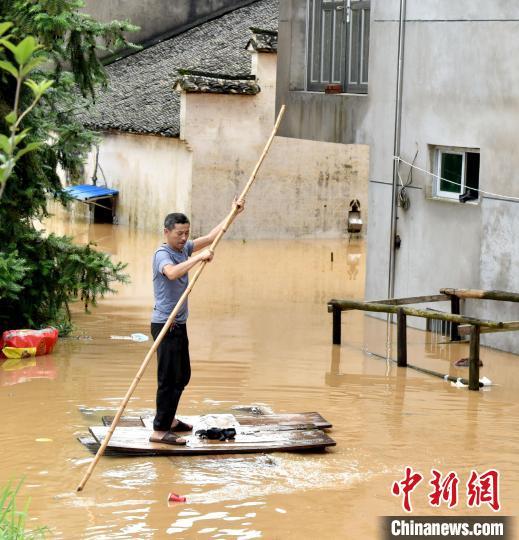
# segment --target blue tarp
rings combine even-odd
[[[69,195],[74,198],[81,201],[90,201],[100,199],[113,197],[118,194],[118,190],[111,189],[104,186],[96,186],[88,184],[82,185],[75,185],[64,188]]]

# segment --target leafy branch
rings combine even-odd
[[[5,60],[0,60],[0,69],[6,72],[16,80],[16,86],[13,110],[4,118],[9,126],[9,136],[0,133],[0,200],[3,194],[7,180],[12,173],[16,162],[24,155],[39,148],[44,142],[38,141],[27,143],[23,148],[19,148],[21,143],[29,133],[29,128],[18,133],[23,120],[34,108],[41,98],[53,84],[52,80],[44,79],[38,82],[28,77],[31,72],[47,60],[45,55],[35,55],[41,47],[33,36],[27,36],[16,45],[10,40],[11,36],[1,37],[13,26],[11,22],[0,23],[0,50],[9,49],[16,63]],[[20,101],[23,84],[32,91],[32,100],[25,110],[20,113]]]
[[[85,128],[80,113],[90,106],[98,90],[108,83],[106,73],[96,51],[106,46],[109,50],[130,46],[125,36],[135,28],[126,21],[99,22],[83,12],[83,0],[0,0],[0,63],[0,134],[4,135],[0,149],[0,164],[3,168],[0,184],[3,194],[0,204],[0,333],[7,329],[55,325],[63,332],[70,331],[71,325],[68,305],[76,300],[88,308],[105,295],[114,292],[115,285],[127,281],[123,264],[112,262],[109,256],[89,246],[76,245],[69,238],[51,235],[34,226],[36,222],[44,222],[48,216],[47,205],[49,198],[65,205],[69,198],[63,189],[59,171],[76,180],[81,177],[84,162],[99,135]],[[46,87],[43,79],[53,79],[53,85]]]

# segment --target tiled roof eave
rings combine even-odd
[[[260,87],[255,80],[247,79],[240,79],[230,78],[228,79],[205,76],[191,75],[186,74],[178,78],[174,85],[175,90],[191,93],[213,93],[226,94],[249,95],[255,95],[261,91]]]
[[[278,32],[267,30],[263,30],[256,28],[251,28],[252,35],[245,48],[249,51],[254,52],[275,53],[277,52],[278,36]]]
[[[261,91],[251,70],[250,53],[244,49],[250,35],[250,29],[260,26],[266,30],[258,29],[259,34],[275,34],[278,24],[278,0],[256,0],[245,7],[240,7],[216,19],[208,21],[108,65],[106,69],[110,83],[108,88],[99,94],[95,104],[78,115],[78,119],[90,128],[100,131],[178,137],[180,130],[180,115],[181,101],[179,93],[173,91],[174,85],[183,91],[190,92],[252,96]],[[193,78],[196,74],[209,79]],[[260,52],[267,52],[262,45]]]
[[[122,133],[138,135],[158,136],[172,138],[178,138],[180,135],[179,131],[173,127],[169,128],[149,129],[141,129],[134,127],[111,124],[94,123],[84,122],[84,126],[88,129],[95,131],[101,131],[107,133]]]

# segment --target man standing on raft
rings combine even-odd
[[[156,250],[153,259],[153,282],[155,302],[151,322],[151,335],[156,339],[181,296],[188,286],[188,271],[202,261],[211,262],[214,253],[205,247],[210,246],[224,225],[224,220],[207,235],[189,241],[190,222],[183,213],[171,213],[166,216],[164,224],[165,243]],[[192,426],[175,418],[176,413],[181,396],[190,379],[191,373],[189,351],[189,344],[186,326],[188,314],[187,298],[157,350],[158,362],[157,378],[158,382],[156,401],[156,414],[153,425],[154,431],[149,441],[178,445],[184,445],[187,441],[177,434],[192,431]],[[244,201],[235,201],[239,214],[244,210]]]

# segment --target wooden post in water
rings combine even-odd
[[[469,390],[479,391],[479,372],[480,350],[480,326],[474,325],[471,332],[470,342],[469,365]]]
[[[450,297],[451,303],[451,314],[460,315],[460,298],[454,295]],[[460,337],[458,331],[458,323],[451,322],[451,326],[450,337],[451,341],[460,341]]]
[[[342,313],[340,307],[333,305],[333,331],[332,329],[333,334],[332,341],[334,345],[341,345],[341,318]]]
[[[403,309],[399,308],[397,311],[397,367],[407,367],[407,317]]]

